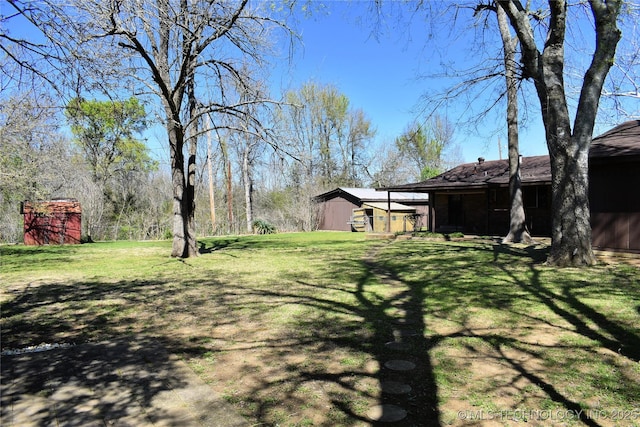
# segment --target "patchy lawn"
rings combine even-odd
[[[407,410],[403,425],[548,425],[634,426],[640,423],[640,269],[623,264],[559,270],[544,266],[545,246],[507,247],[488,241],[368,241],[358,233],[304,233],[203,239],[201,257],[182,261],[169,258],[170,242],[110,243],[57,247],[0,246],[0,298],[2,313],[2,351],[45,343],[77,343],[140,334],[162,342],[254,424],[290,426],[368,426],[376,405],[393,404]],[[411,361],[416,368],[406,372],[387,369],[391,360]],[[411,386],[407,394],[394,394],[388,384]]]

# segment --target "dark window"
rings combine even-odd
[[[490,189],[490,197],[491,207],[494,209],[509,208],[510,201],[509,192],[508,188],[502,188],[498,189]]]
[[[528,187],[523,190],[523,194],[524,204],[525,208],[547,208],[548,206],[549,189],[546,185],[542,187]]]
[[[454,226],[462,226],[464,214],[463,213],[463,203],[461,195],[449,195],[448,204],[448,213],[449,225]]]

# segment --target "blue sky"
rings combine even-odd
[[[352,106],[365,112],[377,130],[376,144],[390,144],[414,119],[424,117],[417,113],[422,105],[420,101],[422,95],[450,86],[455,80],[440,78],[419,78],[420,75],[438,75],[441,63],[454,63],[459,69],[477,64],[478,58],[472,49],[478,37],[489,38],[492,32],[456,31],[450,34],[446,31],[452,24],[445,20],[430,39],[429,26],[417,15],[404,14],[405,22],[399,23],[397,15],[387,17],[375,38],[370,1],[325,1],[326,11],[313,10],[309,17],[299,17],[296,28],[303,40],[295,46],[291,66],[285,66],[286,59],[272,70],[272,96],[277,98],[287,89],[294,89],[309,81],[334,85],[349,98]],[[499,105],[494,115],[472,131],[462,125],[471,118],[464,113],[469,104],[483,107],[496,98],[490,91],[472,103],[460,96],[450,103],[449,110],[439,112],[447,116],[457,127],[455,138],[464,161],[471,162],[482,156],[489,160],[499,158],[498,142],[501,141],[503,159],[507,156],[503,105]],[[538,101],[531,95],[527,101],[529,108],[529,118],[520,131],[520,151],[525,156],[547,154]],[[166,137],[161,129],[150,131],[150,142],[163,141]],[[397,11],[405,2],[382,1],[386,11],[390,8]],[[162,148],[152,149],[157,155],[164,156],[164,144],[158,143]],[[611,126],[597,126],[595,134],[602,133]],[[460,11],[461,19],[468,19],[471,11]],[[312,9],[323,3],[310,1]],[[285,54],[289,48],[283,45],[282,50]],[[0,4],[6,14],[7,5]]]
[[[437,73],[438,56],[432,54],[423,22],[414,17],[410,25],[402,24],[402,32],[392,33],[395,22],[388,22],[389,28],[377,36],[373,37],[368,2],[347,2],[336,1],[327,3],[328,9],[326,13],[313,13],[311,18],[300,19],[298,29],[302,37],[302,45],[297,47],[291,69],[275,77],[274,81],[296,88],[310,80],[324,84],[333,84],[350,99],[352,108],[363,109],[377,129],[376,143],[381,144],[390,143],[419,115],[421,95],[428,91],[446,87],[453,80],[432,78],[419,78],[420,75]],[[495,134],[496,124],[493,117],[492,122],[487,124],[485,132],[469,133],[463,130],[456,132],[455,139],[459,146],[464,161],[471,162],[480,157],[499,159],[498,138],[501,142],[503,159],[507,156],[506,145],[506,133]],[[527,127],[521,131],[521,151],[525,156],[547,154],[542,126],[539,120],[532,120]],[[448,52],[451,56],[441,60],[454,61],[460,65],[465,64],[468,51],[465,45],[469,39],[449,40]],[[465,108],[465,100],[461,99],[459,105],[453,105],[450,113],[444,113],[454,122],[462,118],[459,111]],[[496,113],[501,119],[503,107],[498,105]],[[530,116],[537,118],[539,111],[535,109]],[[369,23],[358,23],[360,19]],[[274,86],[273,91],[281,90]]]

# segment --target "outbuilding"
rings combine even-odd
[[[54,199],[56,200],[32,202],[28,201],[21,202],[21,213],[24,218],[24,241],[25,245],[65,244],[77,244],[81,243],[81,207],[79,202],[75,199]]]
[[[377,191],[371,188],[356,188],[340,187],[314,197],[318,210],[318,230],[347,231],[362,231],[383,232],[387,231],[387,222],[389,222],[389,231],[393,232],[406,231],[412,231],[427,225],[428,221],[428,195],[424,193],[396,192]]]
[[[388,204],[383,202],[370,202],[364,204],[359,208],[353,209],[350,223],[353,231],[364,232],[382,232],[401,233],[415,231],[420,224],[420,215],[416,213],[416,208],[404,205],[394,202]],[[388,229],[386,223],[389,222]]]

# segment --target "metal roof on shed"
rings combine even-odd
[[[394,202],[390,202],[390,211],[416,211],[416,208],[408,206]],[[365,206],[374,208],[387,211],[387,202],[367,202],[362,205]]]
[[[316,196],[315,199],[327,199],[334,194],[347,193],[363,202],[374,201],[387,201],[387,191],[378,191],[373,188],[338,187],[338,188]],[[421,201],[428,202],[428,194],[424,193],[410,192],[391,192],[390,199],[396,201],[417,201],[415,202]]]

